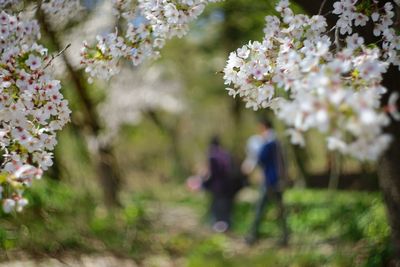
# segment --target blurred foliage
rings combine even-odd
[[[389,228],[386,218],[385,210],[379,194],[352,192],[332,192],[324,190],[290,190],[285,195],[285,201],[288,211],[288,222],[291,233],[289,249],[281,249],[277,246],[264,249],[241,256],[232,256],[225,250],[227,239],[223,236],[216,235],[198,245],[190,256],[190,266],[207,266],[210,260],[218,266],[334,266],[384,266],[390,253],[389,240]],[[244,236],[248,230],[254,215],[254,205],[246,201],[241,201],[237,204],[234,216],[234,233]],[[277,208],[272,203],[261,226],[261,233],[263,238],[269,240],[278,240],[281,233],[277,219]]]
[[[61,182],[47,181],[43,180],[35,183],[35,187],[27,193],[30,205],[23,213],[11,214],[1,214],[0,231],[0,244],[1,248],[0,259],[5,260],[12,251],[21,250],[25,253],[40,256],[47,255],[54,256],[72,252],[87,253],[105,250],[123,254],[128,254],[133,257],[145,250],[149,228],[141,202],[133,200],[121,209],[110,212],[103,207],[97,205],[94,197],[87,193],[80,192]]]
[[[0,230],[1,261],[11,257],[13,253],[21,250],[25,253],[42,257],[46,255],[56,257],[65,253],[88,253],[108,251],[120,256],[131,257],[139,261],[151,258],[155,255],[164,255],[171,260],[183,257],[188,267],[205,266],[346,266],[383,266],[390,252],[388,240],[389,229],[385,217],[383,204],[379,194],[352,192],[334,192],[322,190],[289,190],[285,195],[285,200],[288,210],[288,221],[291,232],[291,239],[289,248],[281,248],[276,245],[281,231],[277,222],[277,209],[272,203],[261,226],[262,239],[261,244],[252,248],[246,248],[241,239],[246,233],[253,217],[253,203],[240,195],[236,206],[233,231],[227,235],[212,234],[203,227],[180,230],[178,226],[173,225],[166,228],[163,224],[159,212],[168,212],[168,206],[172,209],[189,209],[198,214],[206,214],[206,199],[204,194],[193,194],[186,191],[180,186],[171,182],[164,184],[157,182],[143,186],[139,192],[133,196],[128,194],[123,198],[123,205],[120,209],[108,210],[96,204],[96,195],[75,190],[65,183],[48,180],[38,181],[28,195],[31,207],[23,213],[7,215],[1,213]],[[242,194],[255,193],[254,189],[246,189]],[[159,211],[153,209],[161,204]]]

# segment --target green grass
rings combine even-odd
[[[280,229],[276,220],[277,212],[276,207],[271,203],[261,228],[263,240],[259,244],[251,248],[244,246],[242,239],[246,233],[253,217],[253,203],[241,200],[237,203],[234,218],[235,225],[230,235],[216,235],[207,230],[206,224],[197,229],[181,230],[173,225],[166,228],[160,221],[160,217],[150,207],[160,204],[175,208],[190,208],[195,214],[204,215],[207,209],[207,200],[204,194],[189,193],[180,185],[168,183],[131,195],[127,194],[123,200],[123,207],[111,211],[99,204],[99,198],[81,190],[74,189],[67,183],[46,180],[37,182],[27,196],[31,203],[22,214],[1,214],[0,231],[1,260],[8,258],[15,252],[19,251],[41,257],[48,255],[55,256],[73,252],[75,253],[110,252],[121,256],[133,258],[139,262],[155,255],[166,255],[170,260],[184,258],[184,266],[192,267],[203,266],[333,266],[383,266],[390,251],[388,244],[389,229],[386,220],[384,207],[379,194],[354,192],[331,192],[323,190],[308,190],[292,189],[287,191],[284,197],[288,212],[288,223],[291,230],[291,244],[287,249],[275,245],[280,235]]]
[[[388,244],[389,228],[387,224],[385,212],[380,195],[376,193],[346,192],[331,192],[324,190],[301,190],[293,189],[286,192],[285,201],[288,211],[288,222],[291,233],[291,246],[287,249],[276,246],[257,246],[250,254],[246,253],[232,256],[225,250],[227,240],[222,238],[205,240],[191,249],[188,266],[305,266],[383,266],[390,252]],[[253,217],[254,204],[247,202],[239,202],[236,207],[234,218],[234,236],[245,236]],[[280,229],[277,220],[277,208],[271,203],[261,227],[261,234],[266,242],[275,244],[280,236]]]
[[[70,186],[63,183],[43,180],[35,183],[35,186],[26,195],[30,203],[29,207],[21,213],[7,214],[1,214],[0,227],[0,244],[1,248],[0,257],[3,261],[12,252],[20,250],[36,256],[45,255],[57,255],[72,251],[82,253],[87,253],[106,250],[123,255],[138,256],[146,246],[149,229],[144,211],[140,201],[133,201],[121,209],[113,211],[108,211],[103,207],[97,205],[95,198],[86,192],[79,193]]]

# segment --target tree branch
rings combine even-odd
[[[44,67],[43,69],[47,69],[46,68],[51,65],[52,61],[66,51],[71,45],[70,43],[68,44],[60,51],[55,55],[53,55],[55,54],[51,55],[51,58],[48,62]]]
[[[322,13],[322,11],[325,5],[327,0],[323,0],[322,4],[321,4],[318,14],[319,15],[323,14]]]
[[[87,121],[91,131],[96,137],[101,129],[97,113],[94,105],[92,101],[89,96],[87,88],[80,73],[74,69],[67,55],[63,53],[68,46],[62,50],[62,45],[56,33],[52,28],[50,23],[46,19],[45,14],[41,7],[41,0],[38,3],[36,14],[38,21],[46,35],[48,36],[51,43],[55,48],[62,56],[64,62],[67,68],[68,73],[70,76],[80,100],[83,105],[86,115],[86,121]]]

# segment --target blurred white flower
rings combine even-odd
[[[393,6],[389,3],[385,4],[384,10],[374,7],[367,11],[354,0],[343,0],[335,2],[333,13],[339,15],[336,25],[341,34],[348,34],[345,47],[336,47],[336,51],[331,49],[333,42],[326,31],[326,17],[320,16],[294,15],[286,0],[278,3],[276,9],[281,17],[267,16],[263,42],[250,42],[229,55],[224,72],[224,77],[229,95],[242,97],[248,107],[254,109],[272,107],[278,117],[291,129],[287,131],[293,143],[304,145],[302,133],[313,128],[328,135],[327,144],[329,149],[352,155],[362,160],[376,160],[385,149],[389,140],[382,130],[389,122],[387,113],[381,106],[381,97],[387,90],[381,85],[383,73],[387,71],[389,64],[400,64],[397,52],[400,47],[400,40],[392,28]],[[375,23],[375,32],[385,40],[381,49],[364,45],[364,39],[357,34],[350,35],[355,26],[363,26],[368,22],[371,12],[377,12],[372,19]],[[395,102],[396,95],[392,95],[388,111],[394,117],[399,117]],[[282,93],[285,99],[274,102]],[[376,140],[380,140],[381,146],[376,146]],[[350,147],[357,148],[357,154]]]

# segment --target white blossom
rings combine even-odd
[[[80,4],[80,0],[48,0],[43,2],[41,7],[48,18],[48,20],[52,22],[52,26],[54,27],[60,28],[64,26],[72,20],[77,18],[79,14],[81,14],[84,8]]]
[[[339,15],[336,27],[340,30],[340,34],[347,34],[345,46],[332,49],[335,43],[326,32],[326,18],[318,16],[295,15],[288,6],[288,1],[280,1],[276,8],[281,17],[267,16],[264,40],[251,42],[231,53],[224,71],[225,84],[229,85],[228,91],[230,95],[242,97],[248,107],[254,109],[272,107],[278,117],[291,129],[286,132],[290,135],[292,143],[304,145],[303,133],[311,129],[317,129],[326,135],[327,147],[363,160],[376,160],[387,147],[391,137],[383,133],[383,128],[390,123],[388,112],[395,118],[400,117],[396,105],[396,95],[392,95],[387,110],[381,107],[381,97],[387,90],[381,84],[383,75],[387,70],[389,64],[397,62],[398,37],[392,28],[393,6],[389,3],[385,4],[384,9],[371,10],[379,13],[373,15],[371,20],[376,22],[375,26],[385,39],[383,50],[376,46],[367,47],[364,43],[364,39],[357,34],[352,34],[354,26],[364,26],[369,21],[368,12],[357,5],[358,0],[342,0],[335,2],[333,13]]]
[[[181,0],[177,1],[167,0],[138,0],[138,10],[132,10],[130,0],[113,0],[114,8],[114,13],[126,20],[126,29],[122,34],[116,31],[112,33],[97,37],[98,45],[92,46],[85,42],[81,52],[82,59],[81,64],[85,66],[85,70],[89,75],[89,82],[93,81],[93,78],[101,78],[107,80],[116,74],[119,70],[118,64],[122,58],[130,60],[135,67],[140,64],[145,60],[151,58],[157,58],[159,55],[159,49],[163,47],[165,41],[175,36],[182,37],[188,32],[189,24],[199,16],[203,12],[205,5],[216,0]]]
[[[6,29],[7,37],[0,42],[0,48],[3,52],[0,57],[0,144],[3,160],[0,170],[0,187],[9,189],[2,192],[3,208],[4,212],[10,212],[15,209],[20,212],[28,202],[22,195],[25,188],[31,185],[32,180],[41,177],[43,172],[52,164],[52,151],[54,148],[56,131],[62,128],[69,120],[70,111],[67,102],[59,91],[61,87],[59,81],[52,79],[44,66],[48,62],[47,49],[36,43],[41,34],[36,20],[22,20],[17,16],[1,11],[0,16],[0,29]]]
[[[184,108],[181,92],[182,85],[176,80],[167,77],[165,67],[157,66],[153,66],[146,68],[133,69],[128,67],[122,68],[120,75],[114,78],[107,96],[106,101],[99,106],[99,112],[106,127],[99,139],[101,143],[105,144],[111,142],[119,132],[122,125],[136,125],[140,122],[142,117],[146,112],[160,110],[174,114],[182,112]]]

